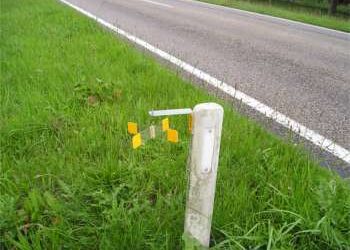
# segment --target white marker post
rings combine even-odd
[[[193,242],[191,244],[195,243],[203,247],[209,247],[211,226],[212,217],[214,202],[219,155],[223,117],[223,108],[219,105],[215,103],[204,103],[195,106],[193,112],[193,133],[192,146],[190,154],[190,170],[189,189],[187,198],[185,219],[184,238]]]
[[[148,112],[152,116],[164,116],[175,115],[192,114],[193,123],[192,134],[193,132],[192,145],[190,153],[190,165],[189,188],[186,204],[185,225],[184,231],[185,245],[186,250],[192,246],[198,246],[204,248],[209,247],[211,226],[212,216],[214,204],[216,181],[218,164],[220,147],[223,116],[223,108],[219,105],[215,103],[203,103],[195,106],[193,110],[189,109],[158,110]]]

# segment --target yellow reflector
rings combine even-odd
[[[138,127],[137,123],[132,122],[128,122],[127,127],[128,129],[128,133],[134,135],[138,133]]]
[[[173,129],[168,129],[167,132],[167,140],[174,143],[178,143],[179,140],[178,135],[178,131]]]
[[[169,130],[169,126],[170,128],[169,123],[169,118],[166,118],[162,120],[162,131],[166,131]]]
[[[189,132],[192,132],[193,121],[193,117],[192,114],[189,114],[188,119],[188,126]]]
[[[135,149],[141,146],[142,142],[141,134],[139,133],[138,133],[132,137],[132,145],[133,149]]]

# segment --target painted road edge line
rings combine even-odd
[[[139,0],[146,3],[147,3],[156,5],[169,8],[173,8],[173,6],[166,4],[162,3],[149,0]]]
[[[185,71],[208,83],[212,86],[222,91],[245,104],[269,118],[311,142],[326,151],[332,154],[345,162],[350,164],[350,151],[335,143],[335,142],[300,124],[294,120],[266,105],[236,89],[224,82],[219,80],[205,72],[179,59],[135,36],[94,15],[91,13],[65,0],[58,0],[61,2],[69,6],[87,16],[93,19],[104,26],[110,29],[134,43],[146,49],[160,57],[174,64]]]
[[[186,2],[190,2],[194,4],[197,4],[209,7],[209,8],[213,8],[213,7],[227,10],[235,12],[239,15],[239,13],[244,14],[247,16],[253,16],[257,17],[261,20],[275,20],[286,25],[300,25],[304,30],[309,31],[311,31],[322,34],[326,34],[332,36],[347,40],[350,39],[350,33],[338,30],[328,28],[311,24],[301,22],[280,17],[273,16],[266,14],[259,13],[235,8],[211,3],[203,2],[196,0],[180,0]],[[310,28],[308,29],[304,29],[305,28]]]

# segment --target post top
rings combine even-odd
[[[198,104],[194,107],[193,112],[196,112],[204,110],[219,110],[223,112],[223,107],[220,105],[216,103],[212,102],[208,103],[204,103]]]

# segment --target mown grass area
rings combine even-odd
[[[327,15],[324,11],[316,11],[302,6],[296,5],[292,3],[274,2],[272,5],[267,2],[260,1],[256,0],[247,1],[243,0],[197,0],[203,2],[204,2],[231,7],[244,10],[273,16],[319,26],[342,31],[346,32],[350,32],[350,19],[347,17],[335,17]]]
[[[251,121],[237,114],[229,103],[223,102],[187,82],[99,26],[94,22],[55,1],[47,0],[3,0],[1,4],[1,13],[0,156],[0,248],[15,249],[181,249],[187,178],[186,166],[189,144],[186,120],[182,117],[172,118],[173,126],[179,129],[181,142],[173,145],[160,138],[149,142],[138,150],[132,150],[126,128],[127,121],[135,121],[144,126],[157,121],[148,116],[148,110],[154,109],[192,107],[199,102],[215,101],[224,105],[225,114],[217,190],[212,231],[212,247],[216,249],[350,249],[350,183],[321,168],[304,154],[302,150],[275,137]]]

